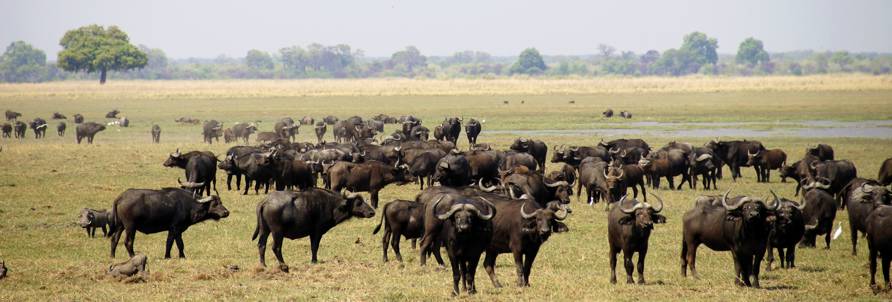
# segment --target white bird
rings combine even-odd
[[[836,230],[833,232],[832,239],[835,240],[841,236],[843,232],[841,222],[838,222],[838,224]]]

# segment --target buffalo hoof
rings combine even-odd
[[[288,273],[290,269],[288,265],[283,263],[279,263],[279,264],[275,266],[272,270],[272,272],[279,272]]]
[[[645,284],[645,280],[642,278],[643,279],[639,279],[637,283],[639,285],[643,285]]]
[[[875,284],[871,284],[870,287],[874,295],[879,294],[880,290],[880,288]]]
[[[627,279],[626,283],[629,284],[634,284],[634,280],[630,278],[628,279]]]
[[[610,279],[610,283],[612,284],[616,284],[617,282],[616,278],[614,277]]]

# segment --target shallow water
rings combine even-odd
[[[498,130],[486,131],[491,134],[511,134],[524,136],[528,135],[569,136],[589,135],[618,136],[630,135],[637,136],[703,137],[812,137],[843,138],[847,137],[860,138],[875,138],[892,139],[892,120],[873,120],[850,122],[823,120],[812,120],[808,121],[788,122],[684,122],[680,123],[662,122],[641,122],[596,124],[600,128],[586,129],[548,130]],[[770,129],[747,129],[756,126],[770,126]],[[624,128],[610,128],[612,127],[626,127]]]

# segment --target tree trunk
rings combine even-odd
[[[105,84],[107,76],[107,70],[105,69],[101,69],[100,74],[100,83],[101,85]]]

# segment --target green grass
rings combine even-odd
[[[173,124],[175,117],[215,118],[229,125],[237,121],[262,120],[260,129],[269,131],[275,118],[332,115],[417,114],[430,127],[448,114],[487,119],[480,140],[505,149],[514,137],[487,134],[486,130],[539,129],[593,129],[603,122],[599,115],[606,107],[634,112],[634,121],[686,122],[763,122],[825,119],[854,121],[892,118],[892,91],[731,91],[716,93],[642,93],[499,96],[357,96],[229,98],[224,97],[166,98],[129,97],[125,91],[113,97],[92,99],[68,95],[37,99],[12,96],[0,97],[0,110],[11,109],[22,112],[26,118],[49,117],[55,111],[84,114],[88,120],[102,121],[105,112],[117,107],[132,121],[131,128],[110,128],[97,136],[95,145],[75,145],[71,121],[67,137],[55,137],[53,121],[46,140],[35,141],[30,130],[25,141],[0,140],[0,256],[10,268],[10,275],[0,282],[0,300],[324,300],[446,300],[452,288],[450,271],[418,267],[417,254],[405,240],[402,247],[407,266],[381,262],[380,236],[370,234],[379,218],[351,220],[333,229],[323,238],[319,265],[309,265],[309,240],[286,241],[283,251],[292,273],[284,274],[257,270],[257,244],[249,239],[255,225],[254,206],[263,196],[243,196],[225,189],[225,178],[218,174],[218,188],[232,216],[223,220],[198,224],[184,234],[187,260],[162,260],[165,234],[137,235],[135,250],[148,254],[150,275],[146,284],[122,284],[102,276],[109,263],[122,261],[123,246],[116,260],[108,259],[108,239],[89,239],[74,222],[81,207],[108,208],[115,197],[128,187],[155,188],[175,185],[183,171],[160,166],[170,151],[201,149],[221,153],[230,146],[200,144],[200,127]],[[679,258],[682,216],[697,196],[718,192],[656,190],[666,202],[667,225],[658,225],[651,239],[646,268],[647,285],[609,285],[605,212],[601,204],[591,208],[573,200],[574,213],[567,220],[571,232],[552,236],[539,253],[531,278],[532,288],[515,288],[511,255],[501,255],[496,270],[505,287],[495,290],[481,267],[477,274],[479,294],[469,300],[797,300],[875,300],[892,298],[891,294],[872,295],[868,287],[867,250],[862,240],[856,257],[851,257],[846,212],[837,216],[846,233],[830,249],[804,249],[797,251],[798,269],[762,272],[762,289],[740,288],[732,284],[733,268],[730,255],[701,248],[697,256],[701,280],[680,278]],[[861,139],[816,139],[771,137],[759,139],[768,147],[786,149],[791,162],[801,157],[805,147],[818,141],[833,145],[839,158],[854,160],[862,177],[874,177],[883,159],[892,156],[891,140]],[[756,184],[753,170],[745,169],[743,179],[733,184],[729,178],[718,182],[721,190],[733,187],[735,193],[767,196],[769,187],[791,199],[794,183],[780,183],[774,174],[770,184]],[[381,200],[412,199],[418,191],[415,185],[386,187]],[[536,137],[550,144],[595,144],[601,137],[583,136]],[[149,127],[156,122],[162,127],[162,144],[150,144]],[[653,146],[662,146],[673,137],[643,137]],[[310,129],[301,129],[300,140],[314,140]],[[699,145],[712,138],[695,138],[687,141]],[[238,265],[242,270],[231,274],[226,265]]]

